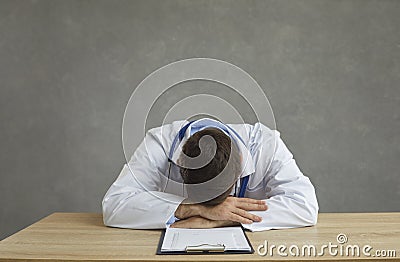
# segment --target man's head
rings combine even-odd
[[[215,197],[202,203],[209,205],[215,205],[223,202],[230,192],[241,172],[241,156],[236,144],[231,138],[222,131],[216,128],[206,128],[194,134],[187,140],[182,149],[182,154],[184,154],[188,157],[180,157],[179,161],[181,175],[185,184],[200,184],[215,178],[219,175],[221,175],[222,181],[216,183],[224,183],[217,186],[221,186],[226,190],[221,193],[217,193]],[[189,162],[188,158],[202,158],[198,161],[208,160],[207,164],[199,168],[190,168]],[[199,141],[205,136],[210,136],[216,143],[204,142],[199,147]],[[189,186],[188,191],[189,198],[196,193],[191,191]],[[216,150],[210,150],[216,146]]]

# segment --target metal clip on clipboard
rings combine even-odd
[[[196,252],[224,252],[225,250],[225,245],[221,244],[199,244],[201,245],[187,246],[185,250],[187,253]]]

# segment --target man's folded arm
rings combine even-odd
[[[174,213],[176,209],[183,200],[182,197],[162,192],[138,190],[138,188],[131,188],[128,186],[120,186],[119,183],[126,179],[131,179],[129,174],[122,177],[120,176],[116,182],[111,187],[103,199],[103,216],[104,224],[108,226],[114,227],[138,229],[148,229],[165,228],[166,224]]]
[[[302,177],[292,183],[296,190],[290,189],[281,189],[285,192],[278,192],[282,187],[276,190],[276,194],[265,200],[268,206],[268,211],[252,211],[251,213],[262,217],[262,221],[249,224],[243,224],[244,227],[253,231],[259,231],[273,229],[277,229],[301,227],[315,225],[317,221],[318,213],[318,205],[314,192],[313,194],[314,189],[311,183],[307,177]],[[291,186],[289,182],[286,186]],[[305,190],[302,193],[301,190]]]
[[[162,147],[153,139],[151,135],[146,135],[145,139],[135,152],[129,164],[125,164],[119,176],[109,189],[103,199],[102,203],[104,224],[108,226],[115,227],[139,229],[148,229],[165,228],[167,222],[173,216],[175,211],[184,198],[183,197],[167,193],[161,192],[163,182],[166,178],[160,172],[147,152],[163,155]]]
[[[250,212],[263,218],[262,221],[249,224],[243,224],[244,227],[250,230],[255,231],[274,229],[291,228],[315,225],[317,221],[318,213],[318,204],[314,188],[308,177],[304,176],[298,167],[292,155],[278,135],[276,142],[276,149],[274,158],[268,171],[269,173],[266,179],[265,183],[268,193],[265,200],[269,210],[263,211],[256,211]]]

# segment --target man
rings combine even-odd
[[[298,227],[314,225],[317,221],[318,205],[314,189],[310,181],[298,168],[292,155],[281,139],[278,131],[274,131],[259,123],[254,125],[244,124],[226,124],[206,118],[191,122],[179,121],[149,130],[140,146],[136,150],[128,164],[124,166],[119,176],[107,192],[103,200],[104,223],[109,226],[142,229],[173,227],[204,228],[227,226],[239,224],[252,231]]]

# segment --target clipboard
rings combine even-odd
[[[244,236],[245,240],[250,248],[250,250],[244,250],[246,249],[240,250],[241,249],[233,250],[226,250],[225,244],[213,244],[205,243],[194,245],[190,245],[186,246],[185,250],[176,251],[176,250],[171,251],[169,250],[162,250],[162,246],[166,235],[167,229],[164,229],[161,234],[156,253],[158,255],[190,255],[219,254],[251,254],[255,252],[245,232],[243,227],[236,227],[241,229]],[[200,229],[203,230],[208,230],[206,229]]]

